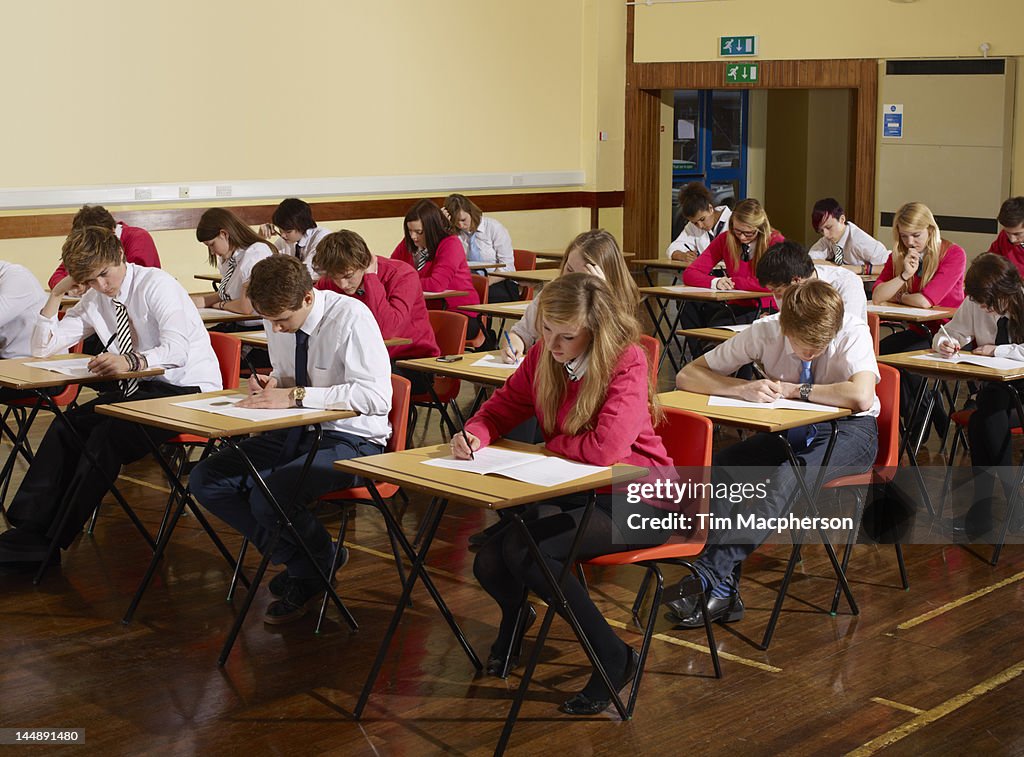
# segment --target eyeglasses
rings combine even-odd
[[[739,238],[746,239],[753,239],[758,235],[759,231],[756,229],[745,230],[734,227],[732,230],[733,234]]]

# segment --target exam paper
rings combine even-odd
[[[760,409],[779,409],[803,411],[813,411],[830,412],[839,409],[839,407],[782,398],[766,403],[753,402],[739,399],[717,396],[708,397],[708,406]]]
[[[914,316],[926,316],[935,314],[935,310],[927,308],[921,308],[891,305],[884,306],[872,304],[868,304],[867,311],[871,313],[896,313]]]
[[[733,325],[728,325],[716,326],[716,328],[720,328],[725,329],[736,332],[740,332],[745,330],[749,328],[753,324],[735,324]]]
[[[301,408],[267,409],[261,409],[239,408],[234,405],[245,397],[238,395],[225,395],[181,402],[173,403],[174,405],[250,421],[265,421],[286,418],[311,412],[307,409]]]
[[[963,363],[1001,370],[1018,370],[1024,367],[1024,363],[1012,359],[959,352],[951,357],[945,357],[937,353],[915,356],[911,359],[916,359],[955,364]]]
[[[59,373],[63,375],[80,378],[91,377],[95,375],[87,367],[92,358],[84,358],[50,361],[27,362],[23,365]]]
[[[514,371],[521,364],[522,360],[521,358],[514,363],[506,363],[498,356],[487,354],[471,364],[474,366],[479,366],[502,370]]]
[[[487,447],[476,452],[474,460],[457,460],[451,457],[424,460],[422,464],[449,469],[482,474],[496,474],[535,485],[548,486],[556,486],[595,474],[609,470],[605,467],[587,465],[559,458],[492,447]]]

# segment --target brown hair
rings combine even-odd
[[[1005,257],[990,253],[985,253],[976,258],[966,272],[964,286],[966,295],[980,305],[1008,318],[1009,323],[1008,334],[1012,342],[1016,344],[1024,343],[1024,291],[1020,274],[1015,264]]]
[[[1024,224],[1024,196],[1018,196],[1009,198],[1002,203],[997,218],[998,223],[1003,226],[1009,228],[1014,228]]]
[[[305,295],[314,287],[306,265],[293,256],[274,255],[256,262],[249,279],[247,293],[254,310],[264,317],[275,317],[287,310],[296,310],[301,306]]]
[[[708,209],[714,209],[714,200],[713,196],[706,186],[700,182],[690,182],[679,189],[678,196],[679,213],[684,218],[689,221]]]
[[[788,337],[794,337],[816,349],[823,349],[833,340],[841,328],[845,311],[841,296],[830,284],[818,279],[808,279],[787,288],[782,297],[779,318],[782,333]]]
[[[319,243],[313,258],[313,267],[316,272],[330,276],[350,274],[355,271],[365,269],[371,264],[373,257],[364,239],[356,232],[343,229],[325,236]]]
[[[75,282],[82,283],[98,270],[108,265],[119,265],[125,262],[122,245],[112,229],[101,226],[86,226],[73,229],[63,244],[61,255],[64,266]]]
[[[72,221],[72,229],[78,229],[90,226],[97,226],[106,228],[112,231],[116,228],[116,221],[110,213],[105,207],[98,205],[83,205],[81,209],[77,212]]]
[[[542,328],[543,321],[588,329],[591,335],[588,368],[575,403],[563,421],[562,432],[573,436],[589,429],[605,400],[607,388],[614,370],[626,347],[639,343],[641,327],[634,313],[623,308],[607,283],[595,276],[583,273],[563,275],[543,288],[538,302],[538,330]],[[556,432],[558,410],[566,394],[568,381],[564,365],[557,362],[544,347],[536,373],[534,393],[542,415],[544,432],[551,435]],[[663,415],[648,371],[648,405],[654,425],[658,423]]]
[[[459,229],[457,224],[459,213],[466,212],[470,217],[470,232],[475,232],[479,226],[483,214],[482,211],[473,201],[461,194],[452,193],[444,200],[444,208],[448,214],[448,219],[453,233],[458,233]]]
[[[222,231],[226,232],[231,251],[247,248],[254,244],[261,243],[266,244],[270,250],[276,252],[276,247],[256,232],[229,210],[224,208],[211,208],[203,213],[197,225],[196,232],[197,240],[204,243],[213,239]],[[209,263],[215,266],[216,258],[211,251],[208,257]]]

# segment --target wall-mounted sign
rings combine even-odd
[[[883,107],[883,137],[894,138],[902,138],[903,134],[903,104],[885,104]]]
[[[758,81],[758,64],[754,63],[738,63],[736,64],[728,64],[726,70],[725,83],[729,84],[746,83],[753,83]]]
[[[720,37],[720,57],[755,56],[758,54],[757,35],[749,35],[747,36],[724,36]]]

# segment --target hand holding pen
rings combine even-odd
[[[942,336],[937,345],[939,353],[945,357],[951,357],[960,351],[960,346],[959,342],[951,337],[944,325],[940,324],[940,331]]]
[[[127,359],[118,354],[108,352],[109,348],[117,337],[117,331],[114,331],[101,350],[100,353],[92,358],[87,365],[88,370],[93,373],[100,376],[127,371],[129,367]]]
[[[453,454],[457,459],[475,459],[474,450],[480,448],[480,442],[478,438],[467,433],[465,429],[465,420],[456,402],[451,403],[461,428],[460,435],[454,435],[452,439],[451,446]]]

